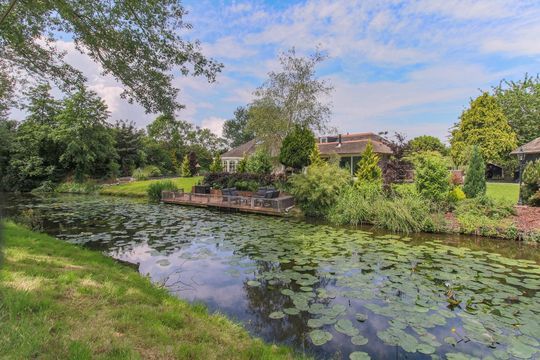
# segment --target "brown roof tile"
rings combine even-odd
[[[237,158],[241,158],[245,156],[246,155],[250,155],[254,153],[256,149],[256,140],[254,139],[248,142],[241,145],[237,147],[232,149],[221,155],[222,158],[233,157]]]
[[[526,153],[531,154],[535,154],[540,153],[540,137],[537,138],[528,143],[523,145],[510,153],[514,155],[518,154],[520,148],[522,148],[523,152]]]
[[[344,141],[340,144],[336,142],[330,143],[319,143],[318,145],[321,155],[330,155],[334,153],[339,154],[358,154],[363,153],[368,143],[371,141],[375,153],[384,154],[393,154],[392,150],[386,145],[378,141],[373,141],[368,139],[366,140],[362,140]]]

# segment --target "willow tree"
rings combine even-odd
[[[175,74],[203,76],[212,82],[223,65],[204,56],[197,41],[187,41],[183,36],[192,26],[184,21],[186,11],[179,0],[121,1],[90,1],[80,0],[66,1],[60,0],[38,1],[11,0],[0,2],[0,71],[13,80],[21,81],[27,78],[53,81],[64,90],[79,88],[85,80],[81,70],[67,63],[64,59],[65,53],[57,47],[56,41],[70,39],[76,50],[87,55],[100,66],[104,75],[111,75],[125,87],[122,96],[130,101],[137,101],[149,112],[171,113],[181,107],[176,100],[179,90],[171,83]]]

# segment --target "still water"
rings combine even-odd
[[[319,358],[368,359],[404,358],[409,359],[540,358],[540,251],[535,247],[507,241],[425,234],[412,237],[362,229],[339,228],[289,219],[217,212],[204,209],[158,204],[122,198],[75,196],[40,197],[4,195],[5,215],[29,218],[46,232],[66,241],[101,251],[108,255],[137,265],[140,273],[149,275],[154,282],[163,284],[179,298],[205,303],[211,311],[218,311],[243,324],[249,332],[268,341],[292,346],[300,352]]]

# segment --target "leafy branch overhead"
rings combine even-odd
[[[140,1],[127,0],[113,1],[56,0],[46,1],[8,1],[3,0],[0,7],[3,20],[0,24],[0,72],[19,79],[21,73],[38,80],[53,80],[62,90],[71,90],[82,85],[86,79],[80,70],[64,61],[65,53],[57,49],[56,42],[67,37],[72,39],[77,50],[86,54],[101,66],[103,75],[111,75],[125,86],[122,96],[130,102],[137,101],[149,112],[171,113],[182,106],[175,101],[180,90],[171,83],[176,71],[183,75],[203,76],[210,82],[215,81],[216,74],[221,71],[223,65],[201,54],[199,42],[185,40],[181,35],[192,26],[183,20],[186,11],[178,0]]]

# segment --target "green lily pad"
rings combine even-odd
[[[300,312],[301,311],[296,308],[287,308],[283,309],[283,312],[289,315],[298,315]]]
[[[366,344],[368,343],[368,339],[360,335],[356,335],[358,336],[353,336],[351,339],[351,343],[355,345],[361,346]]]
[[[350,360],[370,360],[371,358],[368,353],[364,352],[355,351],[350,354],[349,357]]]
[[[363,313],[356,313],[355,317],[357,321],[361,322],[365,322],[368,318],[368,315]]]
[[[309,333],[309,335],[313,344],[317,346],[320,346],[331,340],[333,338],[332,334],[326,331],[320,330],[314,330]]]
[[[281,311],[277,311],[269,314],[269,318],[274,319],[280,319],[284,317],[286,315]]]
[[[334,327],[335,327],[335,330],[339,332],[352,337],[352,336],[356,336],[359,332],[359,330],[353,326],[352,322],[350,320],[346,319],[341,319],[339,320],[338,320]]]
[[[449,336],[444,338],[444,342],[445,342],[450,345],[455,346],[457,345],[457,341],[456,338]]]
[[[254,280],[251,280],[247,282],[247,285],[252,287],[256,287],[261,285],[262,284],[258,281]]]

